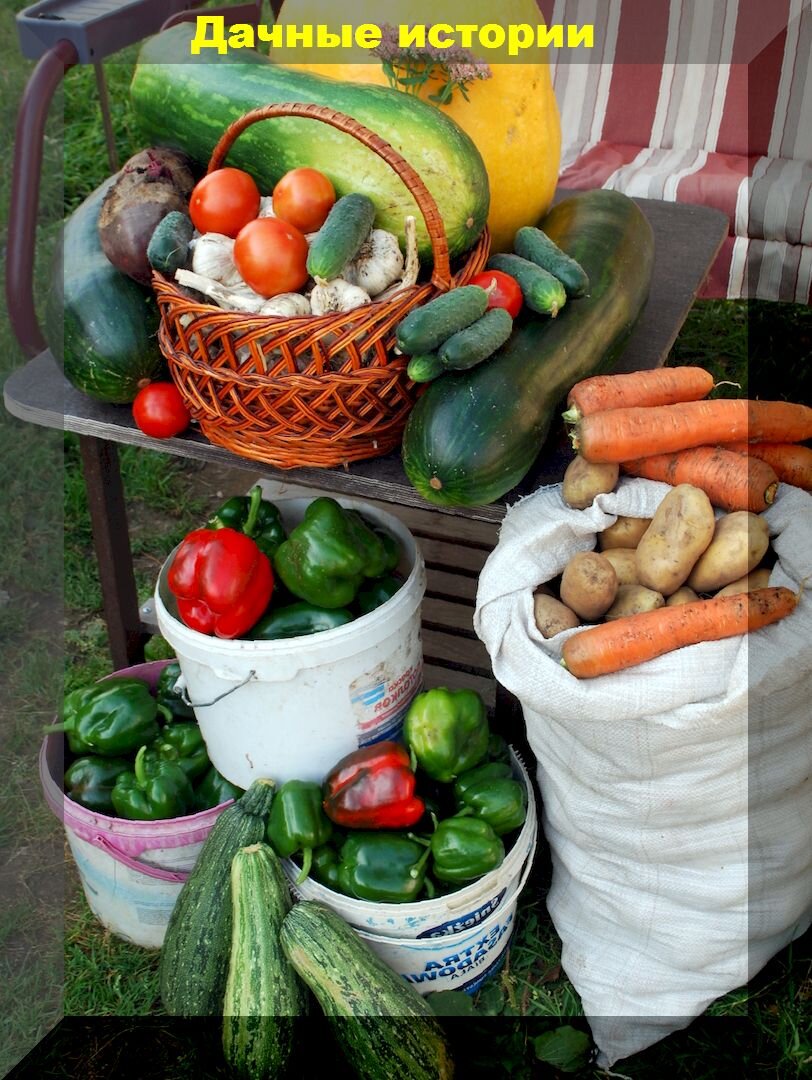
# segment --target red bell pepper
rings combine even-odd
[[[178,612],[184,624],[201,633],[229,639],[240,636],[257,622],[269,604],[273,590],[274,580],[270,562],[253,540],[245,534],[229,528],[195,530],[187,535],[181,544],[169,569],[167,580],[169,589],[177,599]]]
[[[335,824],[353,829],[404,828],[414,825],[423,815],[425,808],[423,801],[414,795],[416,777],[410,766],[410,756],[405,747],[392,741],[385,741],[351,752],[336,765],[325,780],[323,806],[326,814]]]

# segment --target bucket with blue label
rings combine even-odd
[[[295,894],[301,899],[316,900],[332,908],[346,920],[384,961],[423,994],[446,989],[461,989],[472,992],[498,970],[504,960],[515,923],[517,902],[532,867],[537,841],[538,825],[533,789],[526,768],[518,755],[511,749],[511,760],[515,777],[522,780],[527,788],[528,808],[524,824],[500,866],[464,888],[434,899],[404,904],[384,904],[358,900],[329,889],[310,878],[299,885],[293,885],[300,868],[289,859],[282,862]]]

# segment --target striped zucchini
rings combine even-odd
[[[268,844],[258,843],[238,850],[231,864],[232,937],[229,970],[223,1005],[223,1047],[227,1063],[240,1076],[252,1080],[279,1075],[284,1071],[293,1051],[296,1016],[305,1015],[307,1007],[307,991],[282,952],[279,935],[284,918],[293,906],[285,877],[277,857]]]
[[[453,1064],[443,1032],[423,998],[379,958],[339,915],[318,903],[307,901],[297,904],[284,920],[281,933],[282,946],[291,963],[316,996],[346,1057],[361,1080],[448,1080],[453,1074]]]
[[[231,862],[238,849],[263,840],[275,786],[271,780],[260,779],[255,781],[240,799],[221,813],[205,841],[194,868],[182,889],[171,915],[161,953],[159,969],[161,996],[165,1009],[170,1015],[191,1016],[221,1016],[228,969],[232,930],[230,883]]]

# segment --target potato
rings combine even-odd
[[[619,618],[657,609],[663,606],[665,602],[662,594],[639,585],[622,585],[618,588],[616,598],[613,604],[605,614],[606,621],[611,621]]]
[[[695,564],[712,540],[715,526],[714,512],[707,493],[691,485],[684,484],[674,487],[664,498],[637,547],[636,560],[638,579],[641,584],[668,597],[686,582]]]
[[[769,535],[766,520],[748,511],[736,511],[718,518],[712,541],[695,565],[688,579],[688,586],[701,593],[711,593],[749,574],[762,559],[769,545]]]
[[[560,594],[562,602],[584,620],[589,621],[597,620],[607,611],[614,601],[618,586],[617,575],[611,563],[601,554],[594,552],[580,552],[571,558],[564,570],[561,581]]]
[[[570,508],[584,509],[590,506],[597,495],[613,491],[618,481],[619,469],[618,464],[591,464],[578,454],[569,464],[563,477],[562,496],[565,502]]]
[[[715,595],[720,596],[733,595],[758,589],[768,587],[771,570],[764,568],[756,570],[719,590]]]
[[[683,604],[697,601],[700,599],[696,592],[687,586],[682,586],[666,600],[666,606],[677,606]]]
[[[635,548],[611,548],[602,553],[608,559],[613,566],[617,575],[619,586],[639,584],[637,577]]]
[[[600,549],[604,551],[614,548],[636,548],[640,540],[650,525],[651,519],[625,516],[619,516],[614,524],[598,534],[598,541]]]
[[[546,638],[550,638],[564,630],[574,628],[580,625],[580,619],[571,609],[547,592],[537,591],[534,595],[534,614],[536,625],[540,633]]]

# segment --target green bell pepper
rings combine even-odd
[[[377,577],[385,573],[389,558],[384,543],[357,513],[346,510],[334,499],[322,497],[310,502],[303,519],[277,551],[274,564],[279,576],[287,588],[299,598],[319,607],[333,609],[350,605],[364,579]]]
[[[158,705],[167,708],[174,718],[184,720],[195,720],[195,714],[191,706],[184,699],[181,693],[175,690],[175,685],[181,675],[180,664],[176,661],[172,661],[164,668],[159,677],[156,689],[156,698]]]
[[[328,609],[315,606],[304,600],[284,606],[271,609],[250,631],[250,640],[277,640],[311,635],[345,625],[353,620],[353,614],[345,608]]]
[[[313,849],[310,876],[322,885],[335,891],[340,891],[339,872],[339,853],[330,843]]]
[[[207,749],[197,722],[172,722],[164,726],[158,738],[151,746],[160,759],[172,761],[179,765],[192,782],[197,779],[206,772],[210,765]]]
[[[460,774],[475,766],[485,758],[488,746],[489,731],[486,710],[482,699],[476,692],[466,689],[454,691],[443,688],[436,688],[419,694],[413,699],[404,721],[403,737],[419,767],[433,779],[443,782],[451,782]]]
[[[70,750],[75,754],[91,754],[105,756],[119,756],[134,752],[143,744],[153,742],[159,733],[158,717],[159,707],[145,683],[135,678],[120,676],[106,679],[92,686],[70,692],[64,699],[62,723],[46,728],[46,734],[65,732]]]
[[[487,822],[498,836],[502,836],[518,828],[524,823],[527,810],[527,800],[525,784],[511,778],[487,778],[466,785],[463,796],[460,800],[461,814],[469,813]]]
[[[356,597],[355,603],[360,614],[367,614],[379,607],[390,599],[403,585],[402,578],[390,574],[383,577],[366,582],[360,588]]]
[[[296,884],[301,884],[310,874],[313,849],[327,843],[332,836],[333,826],[323,809],[321,786],[315,782],[296,780],[290,780],[283,784],[275,794],[267,824],[267,838],[280,858],[289,858],[297,852],[303,852],[303,863],[301,871],[296,880]]]
[[[194,808],[199,812],[219,805],[230,800],[236,800],[244,793],[242,789],[233,784],[220,774],[215,767],[211,766],[194,790]]]
[[[488,741],[487,760],[497,762],[510,763],[510,747],[506,740],[500,735],[492,731]]]
[[[461,774],[454,784],[454,797],[458,805],[463,803],[468,789],[485,781],[511,779],[513,774],[510,766],[502,762],[489,761]]]
[[[379,573],[376,577],[391,573],[397,567],[401,552],[399,543],[386,529],[365,517],[362,513],[356,510],[347,510],[346,512],[356,523],[359,527],[371,530],[380,540],[383,546],[384,552],[382,567]]]
[[[65,772],[64,781],[64,791],[70,799],[95,812],[107,815],[115,814],[111,798],[111,792],[119,775],[131,768],[131,762],[125,758],[107,758],[95,756],[84,756],[75,760]]]
[[[147,747],[143,745],[136,756],[133,771],[124,772],[119,776],[111,793],[112,802],[117,814],[121,817],[133,820],[160,820],[184,816],[193,805],[193,792],[189,779],[179,764],[168,760],[146,759]]]
[[[423,889],[425,881],[425,868],[431,849],[407,833],[379,832],[350,834],[341,847],[338,880],[341,891],[358,899],[387,903],[415,902]]]
[[[270,501],[262,498],[262,490],[260,485],[256,485],[248,495],[232,497],[221,506],[207,523],[207,527],[212,529],[227,528],[244,533],[253,539],[259,548],[272,562],[277,550],[286,538],[286,532],[278,508]]]
[[[486,821],[478,817],[452,817],[440,822],[431,839],[432,874],[441,881],[462,884],[472,881],[497,868],[503,861],[505,852],[503,843]]]

